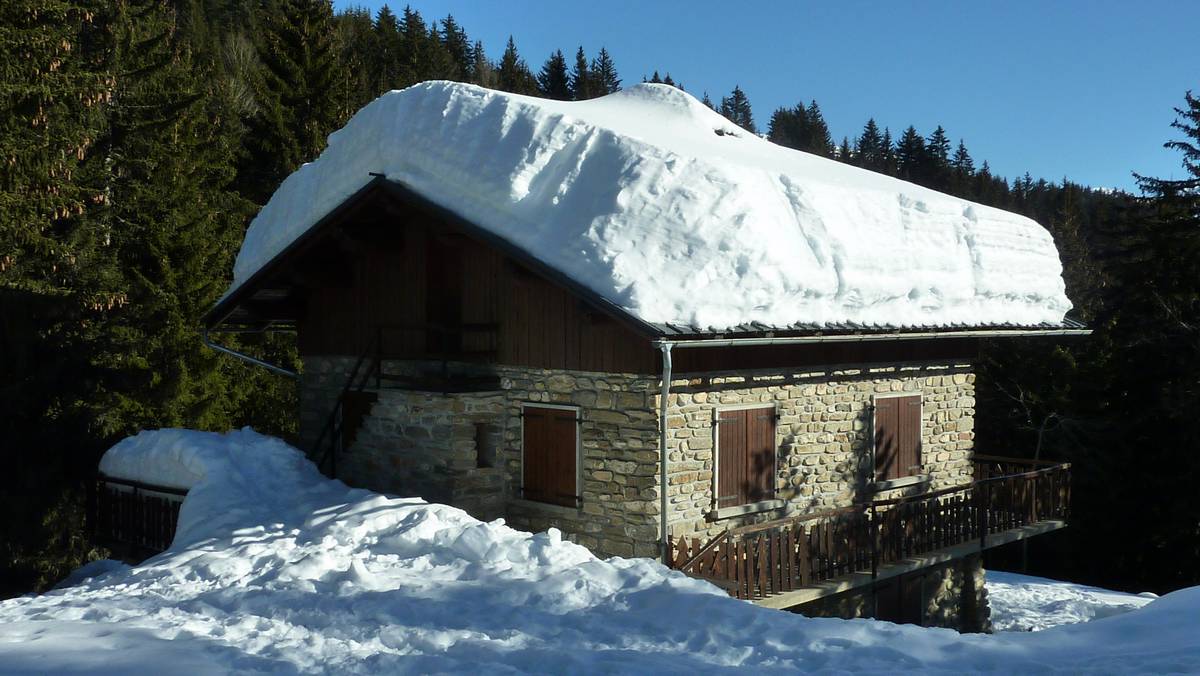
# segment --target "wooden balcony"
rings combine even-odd
[[[672,566],[690,576],[706,579],[726,589],[731,596],[778,608],[786,608],[1035,535],[1065,527],[1070,505],[1070,465],[977,455],[975,480],[967,485],[914,496],[863,503],[840,509],[731,529],[707,541],[682,536],[672,542]]]

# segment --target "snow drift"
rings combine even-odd
[[[684,92],[667,85],[641,84],[603,98],[579,102],[548,101],[449,82],[429,82],[386,94],[359,111],[344,128],[332,134],[322,155],[287,178],[250,226],[236,263],[231,293],[296,238],[370,180],[372,171],[409,186],[435,203],[508,240],[645,321],[719,330],[756,321],[771,326],[848,323],[870,326],[919,327],[1059,324],[1072,305],[1065,295],[1060,261],[1050,234],[1034,221],[821,157],[780,147],[739,129]]]
[[[298,450],[248,430],[224,434],[169,430],[143,433],[109,450],[108,467],[144,465],[143,479],[156,481],[193,476],[172,549],[135,568],[100,564],[79,574],[96,576],[47,594],[0,602],[0,673],[480,673],[699,673],[740,671],[971,672],[1191,672],[1200,667],[1199,589],[1182,590],[1121,616],[1033,633],[973,635],[865,620],[810,619],[733,600],[712,586],[645,559],[601,561],[553,531],[531,535],[496,522],[482,523],[455,508],[356,490],[323,478]]]

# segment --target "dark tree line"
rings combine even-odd
[[[535,71],[511,37],[495,60],[452,16],[431,21],[410,8],[334,12],[327,0],[13,0],[0,5],[0,402],[0,443],[8,471],[0,503],[0,595],[43,587],[97,552],[82,529],[83,487],[104,447],[137,429],[176,426],[221,430],[248,424],[287,437],[295,433],[293,384],[204,349],[198,340],[199,318],[223,293],[246,224],[287,175],[322,151],[328,135],[379,93],[432,79],[457,80],[532,96],[579,101],[618,91],[623,82],[609,51],[555,50]],[[1162,589],[1196,582],[1200,515],[1191,481],[1197,477],[1198,289],[1196,262],[1200,107],[1189,95],[1176,129],[1189,181],[1142,180],[1142,198],[1024,176],[1011,182],[993,174],[940,126],[925,136],[910,126],[896,139],[870,119],[857,139],[834,141],[816,101],[774,111],[766,134],[772,141],[1028,215],[1051,228],[1063,256],[1069,293],[1096,336],[1064,344],[1016,341],[987,345],[979,390],[979,448],[1011,454],[1035,452],[1076,462],[1076,520],[1051,559],[1063,572],[1101,583]],[[280,337],[233,336],[226,341],[277,362],[295,364],[294,346]],[[716,104],[704,92],[703,102],[753,133],[757,133],[748,95],[736,86]],[[665,69],[648,80],[679,86]]]

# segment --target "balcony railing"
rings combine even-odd
[[[850,507],[727,530],[706,542],[684,536],[673,541],[672,566],[691,576],[709,580],[740,599],[758,599],[803,588],[854,573],[869,573],[873,580],[883,566],[972,542],[982,550],[1001,543],[998,534],[1041,522],[1066,521],[1070,508],[1070,465],[1050,463],[1034,468],[1016,459],[979,456],[980,464],[1002,462],[1004,469],[984,469],[986,475],[967,485],[914,496],[857,504]],[[1028,470],[1001,474],[1018,468]]]
[[[89,512],[92,532],[98,541],[114,550],[114,557],[137,562],[167,549],[173,540],[176,531],[180,509],[188,491],[107,476],[100,474],[92,485],[89,497]]]

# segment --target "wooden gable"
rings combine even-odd
[[[227,316],[237,321],[283,322],[295,325],[301,355],[358,355],[380,343],[384,358],[410,359],[441,358],[543,368],[651,374],[658,369],[658,355],[649,338],[612,310],[532,267],[537,263],[515,255],[442,214],[385,189],[367,193],[333,222],[328,223],[239,289],[242,299]]]

